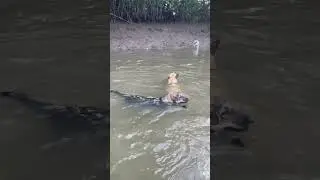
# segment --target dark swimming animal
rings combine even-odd
[[[60,105],[49,102],[42,101],[31,97],[26,94],[13,91],[8,91],[4,92],[0,92],[2,96],[14,99],[19,101],[39,114],[44,115],[49,118],[54,120],[55,123],[59,122],[61,126],[68,126],[72,128],[90,128],[100,126],[104,126],[108,124],[107,117],[110,115],[109,110],[105,109],[87,106],[67,105]]]
[[[210,68],[212,70],[216,70],[217,67],[215,58],[217,49],[219,49],[220,44],[220,40],[214,40],[213,42],[213,39],[210,43],[210,49],[211,59],[210,57],[211,61]]]
[[[214,57],[216,54],[217,49],[219,49],[220,44],[220,40],[219,39],[211,41],[210,47],[211,45],[210,52]]]
[[[164,97],[149,97],[138,95],[133,95],[122,93],[118,91],[114,90],[110,90],[110,93],[113,93],[125,98],[125,102],[130,104],[134,104],[152,106],[180,106],[186,108],[189,100],[186,96],[180,95],[179,94],[174,97],[174,99],[172,99],[172,102],[167,102]]]

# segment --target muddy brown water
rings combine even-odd
[[[229,98],[249,108],[256,122],[248,138],[248,149],[253,155],[249,156],[229,155],[217,157],[215,162],[216,166],[216,179],[223,179],[319,179],[319,154],[320,147],[318,142],[319,136],[319,93],[320,88],[319,81],[320,76],[319,65],[318,41],[319,21],[316,17],[320,15],[315,9],[317,3],[301,0],[293,1],[279,0],[271,1],[246,1],[230,3],[217,2],[217,13],[214,19],[217,33],[221,40],[221,48],[217,53],[217,63]]]
[[[108,49],[108,36],[105,31],[106,13],[102,5],[94,4],[88,1],[35,1],[26,2],[15,1],[1,5],[0,50],[0,87],[1,91],[14,88],[46,101],[62,104],[79,104],[108,108],[109,97],[105,95],[109,90],[108,86],[109,72],[109,53],[104,49]],[[0,179],[8,180],[31,179],[82,179],[107,179],[106,162],[108,151],[108,138],[103,135],[94,135],[84,131],[75,131],[71,128],[66,130],[64,126],[54,126],[50,119],[42,116],[28,107],[17,102],[0,97]]]
[[[156,51],[151,52],[141,51],[137,51],[130,53],[111,53],[111,89],[130,94],[158,97],[165,95],[165,87],[163,83],[169,73],[173,71],[179,73],[183,91],[188,94],[191,98],[187,109],[176,107],[170,107],[164,108],[132,106],[124,103],[123,98],[116,95],[111,95],[111,126],[110,155],[111,179],[210,179],[210,146],[209,115],[210,75],[210,68],[209,52],[200,52],[198,57],[193,57],[192,49],[186,50],[178,50],[170,52]]]

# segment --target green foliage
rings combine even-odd
[[[111,12],[113,16],[113,20],[117,20],[124,19],[130,22],[192,22],[190,23],[199,22],[210,22],[210,0],[110,0]]]

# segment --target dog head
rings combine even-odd
[[[173,72],[169,74],[168,77],[168,84],[174,84],[178,83],[178,80],[177,80],[179,76],[180,75],[174,72]]]

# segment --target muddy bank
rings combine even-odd
[[[209,50],[210,36],[210,24],[130,24],[110,23],[110,50],[113,51],[142,50],[140,49],[148,50],[155,49],[159,50],[172,49],[176,49],[191,48],[194,40],[199,40],[200,44],[200,50]]]

